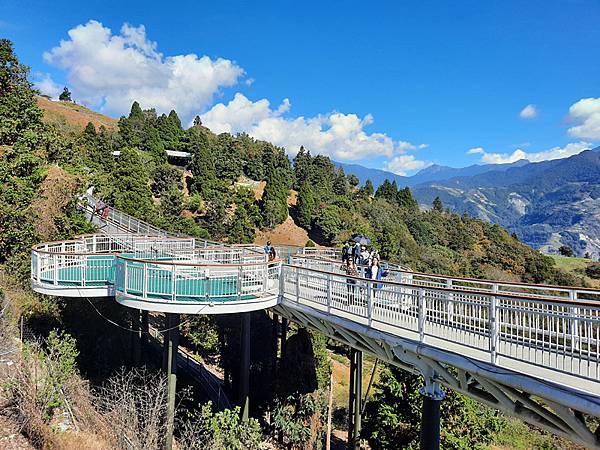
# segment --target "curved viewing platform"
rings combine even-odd
[[[47,243],[36,246],[32,249],[32,284],[35,291],[44,294],[69,297],[98,297],[115,296],[118,301],[126,306],[155,311],[189,313],[217,314],[249,311],[273,306],[277,301],[280,261],[268,262],[266,254],[254,248],[225,246],[218,243],[190,238],[146,236],[123,234],[119,235],[91,235],[68,241]]]

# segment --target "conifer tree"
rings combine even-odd
[[[63,91],[59,96],[59,100],[61,101],[72,102],[71,93],[67,87],[64,87]]]
[[[418,207],[418,203],[413,197],[409,187],[406,187],[399,190],[396,197],[396,201],[400,207],[410,209],[414,209]]]
[[[316,208],[316,200],[313,192],[307,180],[305,181],[302,186],[298,194],[297,204],[298,220],[299,224],[306,229],[310,229],[313,215]]]
[[[35,101],[32,85],[27,78],[29,68],[21,64],[13,51],[11,40],[6,39],[0,39],[0,145],[12,145],[23,132],[28,129],[39,130],[43,128],[42,118],[43,114]]]
[[[311,170],[311,157],[310,152],[305,150],[306,149],[302,146],[293,160],[295,179],[294,185],[295,189],[300,189],[308,178]]]
[[[193,182],[193,190],[205,196],[216,186],[217,178],[213,158],[209,149],[201,140],[195,140],[192,144],[192,151],[193,155],[191,165],[190,167],[194,177]]]
[[[149,182],[149,175],[137,150],[126,147],[121,150],[119,162],[115,167],[113,171],[113,189],[111,197],[115,207],[127,213],[140,218],[147,218],[151,213],[153,208],[152,195]]]

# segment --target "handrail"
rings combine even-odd
[[[463,287],[452,288],[441,286],[426,286],[403,282],[384,280],[375,280],[358,276],[352,276],[341,273],[337,273],[308,267],[290,264],[283,265],[296,269],[307,270],[316,273],[327,275],[333,275],[360,282],[394,286],[406,288],[431,290],[440,291],[451,293],[459,293],[477,295],[486,295],[507,298],[531,300],[554,303],[563,303],[571,305],[590,306],[600,307],[600,301],[586,300],[575,300],[547,297],[549,298],[541,298],[538,296],[529,296],[525,294],[521,294],[498,291],[487,291],[462,288]],[[600,296],[600,290],[595,292]]]
[[[402,276],[420,276],[445,281],[445,283],[441,283],[435,288],[454,290],[458,290],[460,286],[453,284],[454,281],[483,285],[487,285],[491,288],[488,290],[482,288],[478,289],[473,288],[471,291],[476,292],[492,292],[494,286],[501,287],[514,287],[520,289],[538,289],[546,291],[562,292],[566,294],[572,291],[597,295],[599,298],[595,302],[600,302],[600,290],[591,288],[572,286],[568,286],[537,284],[531,283],[495,281],[491,280],[460,277],[450,277],[434,274],[430,274],[408,270],[387,268],[390,273]],[[340,265],[342,261],[322,258],[313,258],[300,255],[293,255],[291,260],[320,261],[334,265]],[[559,297],[550,297],[542,294],[534,295],[533,294],[529,297],[542,299],[561,298]],[[500,293],[511,293],[505,291],[499,290]],[[424,283],[422,287],[428,287]],[[448,289],[449,282],[451,287]],[[367,267],[363,265],[358,267]],[[415,280],[418,281],[426,281],[424,280]],[[410,283],[416,285],[418,283]],[[593,302],[595,300],[588,300]]]
[[[488,357],[491,364],[498,365],[500,357],[547,368],[583,379],[600,381],[600,303],[532,298],[519,295],[446,288],[417,286],[412,284],[360,278],[299,266],[284,264],[282,270],[282,293],[286,302],[309,306],[335,318],[345,318],[389,333],[396,328],[400,337],[412,332],[416,341],[426,343],[435,340],[437,346],[445,347],[447,341],[449,350],[456,351],[456,344],[465,350],[473,349],[473,357],[484,360]],[[331,311],[342,311],[341,315]]]

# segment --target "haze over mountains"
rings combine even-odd
[[[381,170],[370,169],[355,165],[336,163],[348,173],[353,173],[363,182],[369,177],[376,187],[386,179],[395,180],[399,186],[410,186],[416,199],[423,205],[430,205],[435,197],[439,196],[446,207],[493,223],[497,223],[516,233],[522,241],[545,252],[555,253],[561,245],[569,245],[579,257],[587,254],[596,259],[600,258],[600,147],[567,158],[533,163],[523,160],[510,164],[475,165],[463,168],[455,168],[433,165],[410,177],[405,177]]]

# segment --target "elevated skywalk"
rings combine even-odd
[[[150,236],[154,229],[118,215],[108,235],[85,236],[73,241],[43,244],[32,249],[32,282],[35,290],[45,294],[76,297],[113,296],[125,306],[154,311],[195,314],[222,314],[271,308],[274,312],[384,360],[424,376],[428,387],[440,383],[514,416],[590,447],[599,447],[598,430],[593,431],[580,413],[600,417],[600,290],[456,278],[412,272],[400,267],[390,267],[388,277],[380,282],[346,276],[340,269],[339,252],[334,249],[287,249],[288,261],[268,261],[260,249],[232,246],[167,234]],[[132,234],[130,230],[139,230],[149,235]]]

